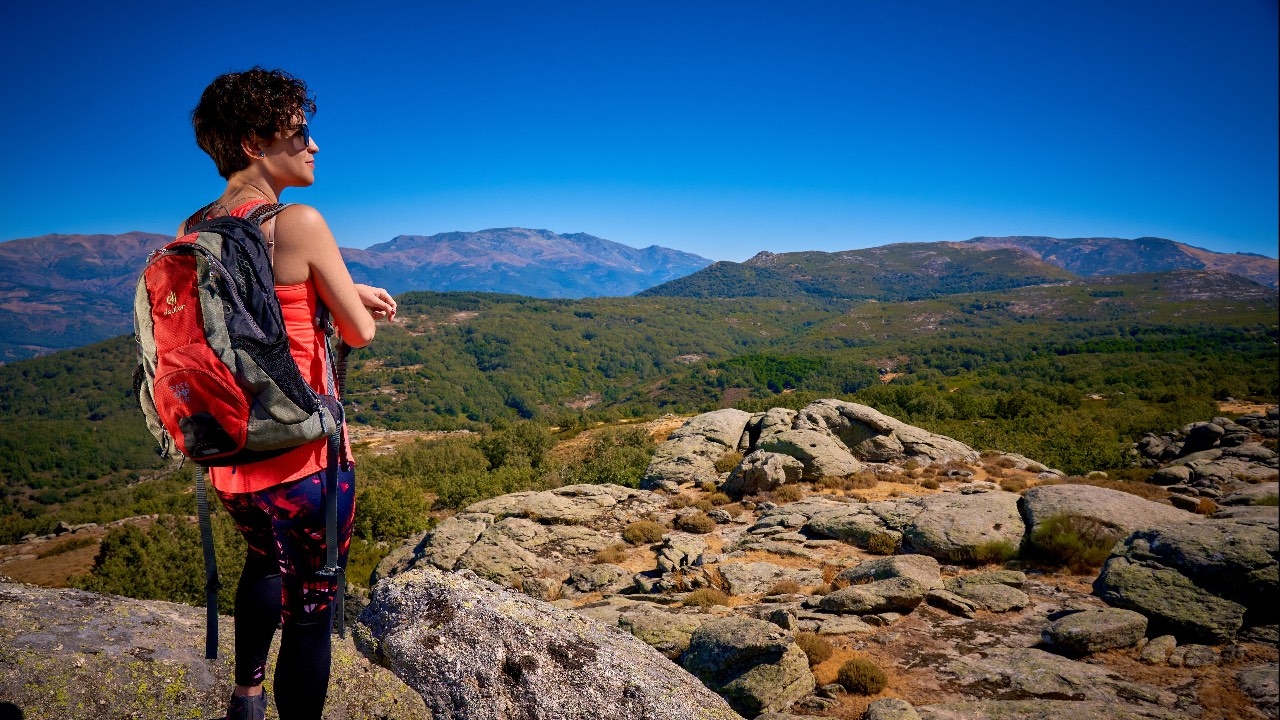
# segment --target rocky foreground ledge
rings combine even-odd
[[[1200,488],[1217,502],[1176,506],[1103,487],[1063,482],[1062,474],[1022,456],[979,453],[957,441],[898,422],[864,406],[825,399],[799,411],[780,409],[754,414],[725,409],[692,418],[659,447],[640,489],[585,485],[513,494],[476,503],[385,559],[359,635],[368,654],[410,681],[435,712],[458,718],[700,717],[715,711],[688,699],[685,713],[662,709],[633,678],[613,671],[617,653],[631,653],[638,673],[689,672],[665,686],[684,697],[695,677],[743,716],[772,720],[831,717],[881,720],[1035,718],[1229,719],[1277,717],[1277,508],[1256,503],[1276,496],[1276,454],[1260,444],[1267,436],[1236,437],[1235,455],[1251,457],[1251,471]],[[1042,526],[1065,514],[1118,540],[1101,573],[1080,576],[999,565]],[[840,663],[855,656],[871,659],[887,672],[887,688],[873,696],[851,696],[833,682]],[[810,667],[796,637],[813,632],[833,645],[833,657]],[[647,521],[661,536],[621,543],[630,528]],[[618,643],[617,632],[629,633],[668,659]],[[572,664],[591,687],[565,692]],[[626,698],[607,702],[593,715],[577,698]],[[721,603],[698,602],[698,594],[714,589],[729,596]]]
[[[230,617],[221,619],[219,660],[204,660],[205,613],[202,608],[160,601],[144,601],[68,589],[50,589],[16,583],[0,578],[0,718],[22,717],[26,720],[67,720],[221,718],[232,686],[232,630]],[[330,720],[359,720],[371,718],[429,720],[431,716],[420,697],[389,671],[371,663],[355,650],[351,640],[334,640],[333,678],[325,715]]]
[[[1259,719],[1276,718],[1280,584],[1274,452],[1263,445],[1269,436],[1228,427],[1231,444],[1208,448],[1250,462],[1246,472],[1217,473],[1194,441],[1164,452],[1195,472],[1174,495],[1213,503],[1155,502],[1113,489],[1061,482],[1061,474],[1018,455],[986,454],[846,402],[821,401],[808,408],[755,414],[721,411],[693,418],[658,449],[642,490],[603,485],[518,493],[476,503],[387,557],[351,641],[338,644],[328,718],[404,718],[598,720],[865,718],[875,720]],[[0,582],[0,714],[8,701],[31,718],[216,717],[230,683],[228,663],[203,661],[201,609]],[[1101,572],[1080,576],[997,562],[1052,519],[1067,513],[1118,538]],[[838,666],[854,656],[871,660],[887,673],[886,687],[872,696],[850,695],[834,682]],[[797,640],[802,631],[828,640],[833,655],[811,667]],[[658,533],[621,542],[639,521]],[[716,603],[698,602],[698,592],[724,592]],[[229,652],[230,626],[223,624],[224,652]]]

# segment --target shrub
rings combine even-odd
[[[714,506],[722,506],[732,502],[732,498],[723,492],[714,492],[706,499]]]
[[[653,521],[641,520],[630,524],[622,531],[622,537],[626,542],[636,545],[655,543],[661,541],[666,529],[663,525]]]
[[[809,632],[800,632],[795,634],[795,642],[805,653],[808,658],[808,663],[811,668],[830,658],[833,653],[833,648],[829,641],[815,633]]]
[[[898,538],[892,534],[884,532],[876,532],[869,537],[867,543],[867,550],[872,553],[882,555],[891,555],[895,553],[898,547]]]
[[[567,464],[559,473],[562,484],[614,484],[629,487],[638,487],[656,446],[648,433],[641,428],[627,428],[604,432],[592,439],[584,456],[578,460]]]
[[[723,591],[716,588],[704,588],[689,593],[684,598],[682,603],[686,606],[697,606],[705,609],[706,608],[717,605],[724,606],[728,604],[728,595]]]
[[[1071,476],[1065,478],[1044,480],[1039,484],[1083,484],[1117,490],[1138,496],[1148,500],[1157,501],[1167,500],[1169,492],[1163,487],[1142,481],[1132,481],[1118,480],[1114,478],[1088,478],[1077,476]]]
[[[1280,497],[1276,494],[1268,494],[1259,499],[1255,504],[1259,506],[1275,506],[1280,505]]]
[[[99,593],[113,594],[147,600],[164,600],[198,606],[205,605],[205,577],[198,526],[184,517],[162,515],[147,528],[128,524],[111,529],[103,539],[92,571],[71,581],[74,587]],[[229,515],[217,508],[211,518],[217,558],[224,559],[218,563],[219,589],[218,595],[219,611],[225,614],[233,613],[235,592],[242,565],[230,559],[245,557],[246,543]]]
[[[736,450],[730,450],[722,455],[720,458],[715,461],[715,469],[721,473],[732,471],[741,461],[743,456],[742,453]]]
[[[668,506],[672,509],[678,510],[689,506],[692,502],[691,497],[684,495],[678,494],[671,497],[668,501]]]
[[[1218,511],[1218,505],[1212,500],[1208,498],[1200,498],[1194,511],[1196,513],[1202,515],[1211,515]]]
[[[845,489],[847,482],[846,478],[839,476],[824,476],[816,481],[816,486],[828,490],[840,490]]]
[[[992,540],[978,545],[965,552],[962,557],[954,558],[958,561],[981,565],[986,564],[1002,564],[1018,556],[1019,549],[1017,545],[1009,541],[1001,540]]]
[[[765,594],[767,596],[772,596],[798,593],[800,590],[800,585],[795,581],[791,579],[784,579],[774,584]]]
[[[683,531],[698,534],[703,534],[711,532],[716,528],[716,522],[704,512],[682,514],[676,517],[675,524],[677,528]]]
[[[716,491],[718,486],[715,482],[711,481],[705,481],[701,483],[700,482],[699,487],[703,492],[712,493]]]
[[[821,565],[821,569],[824,583],[831,583],[842,570],[840,566],[830,564],[825,562]]]
[[[837,675],[837,682],[850,692],[863,695],[873,695],[884,689],[887,684],[887,678],[884,672],[873,662],[864,658],[854,658],[842,664]]]
[[[626,558],[626,553],[627,545],[620,543],[610,545],[610,546],[597,552],[592,561],[595,564],[617,564],[623,562]]]
[[[805,495],[804,491],[797,485],[792,484],[788,485],[784,485],[776,489],[772,492],[772,496],[777,500],[785,503],[794,502],[802,499]]]
[[[926,478],[920,482],[920,486],[927,489],[932,490],[936,490],[940,488],[940,483],[934,478]]]
[[[1034,561],[1048,566],[1065,568],[1075,574],[1089,574],[1099,569],[1107,559],[1114,544],[1124,536],[1123,532],[1087,517],[1066,513],[1059,513],[1048,518],[1037,527],[1028,540],[1028,553]]]
[[[66,553],[75,550],[94,545],[98,542],[97,538],[86,536],[80,536],[51,546],[40,551],[37,555],[38,560]]]
[[[711,501],[707,498],[700,498],[690,505],[705,513],[710,512],[714,507]]]
[[[999,484],[1002,489],[1008,492],[1018,493],[1027,488],[1027,484],[1024,478],[1018,477],[1006,477],[1001,479]]]
[[[349,546],[348,558],[345,575],[350,583],[365,588],[369,587],[373,572],[377,566],[390,552],[390,543],[369,542],[359,537],[353,537]]]
[[[854,489],[868,489],[874,487],[878,482],[877,476],[872,472],[864,470],[847,477],[848,484],[847,487]]]
[[[522,421],[497,431],[478,441],[475,445],[485,456],[489,463],[489,469],[510,466],[539,468],[543,463],[553,443],[547,428],[539,423]]]
[[[430,523],[429,511],[432,504],[422,489],[413,482],[394,477],[368,483],[357,492],[357,503],[358,510],[355,521],[355,536],[371,542],[405,538],[428,527]]]

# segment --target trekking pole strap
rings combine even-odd
[[[198,522],[203,552],[206,578],[205,588],[206,592],[206,623],[205,658],[212,660],[217,659],[218,647],[218,596],[219,584],[211,521],[211,514],[204,468],[196,463],[194,470],[196,481],[196,493],[198,508]]]
[[[342,434],[340,429],[329,435],[329,465],[327,471],[325,499],[326,531],[326,564],[321,574],[335,582],[335,593],[333,604],[340,637],[345,638],[345,573],[339,562],[338,547],[337,506],[339,465],[339,450],[342,440]]]

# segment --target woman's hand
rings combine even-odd
[[[374,319],[385,319],[390,320],[394,319],[397,309],[397,304],[385,289],[357,283],[355,287],[363,305]]]

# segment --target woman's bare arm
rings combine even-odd
[[[274,218],[274,266],[277,283],[283,285],[298,284],[314,277],[321,301],[325,303],[344,341],[354,347],[363,347],[373,340],[376,328],[372,311],[380,311],[389,316],[394,314],[394,302],[389,305],[369,289],[363,292],[353,281],[342,258],[335,239],[320,213],[309,205],[292,205]]]

